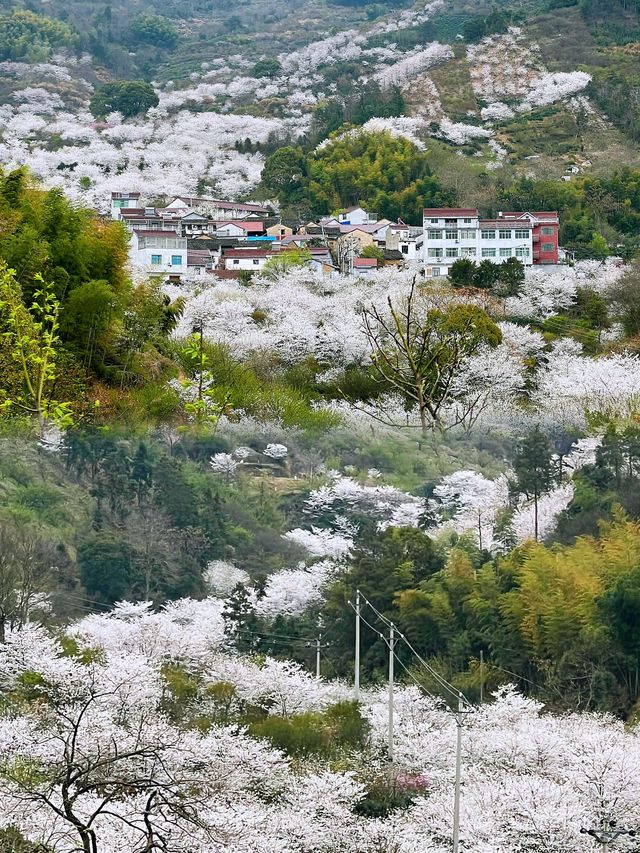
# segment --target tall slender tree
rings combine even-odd
[[[553,446],[550,439],[540,429],[538,424],[534,429],[518,443],[514,460],[514,470],[516,474],[516,486],[518,491],[525,494],[533,499],[534,507],[534,535],[537,542],[539,529],[538,522],[538,506],[540,497],[546,492],[550,490],[557,480],[558,472],[553,460]]]

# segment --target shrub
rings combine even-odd
[[[174,48],[177,44],[178,40],[178,32],[174,25],[166,18],[162,16],[150,14],[141,14],[135,18],[131,26],[131,32],[134,39],[138,42],[150,44],[156,47],[164,47],[170,49]]]
[[[92,114],[96,118],[105,116],[112,112],[120,112],[125,118],[147,112],[150,108],[158,105],[159,99],[155,91],[151,85],[143,81],[120,81],[106,84],[96,91],[90,101],[89,107]]]
[[[366,743],[369,732],[369,723],[362,717],[357,702],[344,701],[330,707],[324,712],[308,712],[286,718],[274,715],[250,725],[250,731],[253,736],[269,740],[273,745],[292,757],[307,757],[313,755],[328,757],[334,756],[342,751],[352,749],[361,749]]]

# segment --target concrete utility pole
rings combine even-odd
[[[360,695],[360,590],[356,590],[356,599],[355,610],[356,614],[355,631],[355,656],[354,679],[354,697],[356,701],[359,701]]]
[[[394,719],[394,707],[393,703],[394,697],[394,655],[395,635],[393,623],[389,630],[389,675],[388,698],[388,761],[392,764],[394,760],[394,739],[393,735]]]
[[[637,831],[632,829],[622,828],[618,828],[615,819],[608,821],[603,821],[600,828],[581,828],[580,832],[594,838],[602,847],[603,853],[608,853],[610,843],[622,836],[626,835],[633,837],[637,835]]]
[[[316,681],[320,681],[320,667],[321,657],[320,659],[321,651],[321,637],[319,634],[316,640]]]
[[[463,696],[459,693],[458,704],[458,709],[455,717],[457,730],[456,737],[455,774],[454,799],[453,828],[453,853],[459,853],[460,810],[461,784],[461,757],[462,735],[463,711]]]
[[[316,670],[315,675],[316,681],[320,681],[321,673],[321,649],[326,648],[330,645],[329,643],[321,644],[322,636],[323,635],[319,634],[316,639],[314,643],[308,642],[306,643],[306,647],[311,647],[315,644],[316,654]]]

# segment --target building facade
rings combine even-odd
[[[120,218],[120,212],[122,209],[137,208],[139,207],[141,194],[138,192],[126,192],[122,193],[118,192],[112,192],[111,197],[111,213],[112,219],[116,220]]]
[[[264,267],[269,258],[276,256],[278,254],[266,249],[229,249],[224,252],[223,256],[224,266],[226,270],[260,272]]]
[[[506,219],[484,220],[479,218],[478,210],[469,208],[426,208],[424,212],[423,227],[424,231],[423,256],[426,278],[448,276],[451,265],[461,258],[466,258],[477,263],[486,260],[499,264],[514,256],[526,266],[533,264],[533,224],[527,219],[510,220]]]
[[[529,221],[532,226],[533,264],[552,265],[559,263],[559,218],[557,212],[547,211],[538,212],[526,212],[522,213],[514,212],[498,212],[498,220],[511,223],[518,223]]]
[[[188,266],[187,240],[174,231],[136,229],[132,232],[129,250],[129,256],[132,264],[150,276],[177,276],[186,275]]]

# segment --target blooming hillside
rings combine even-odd
[[[583,96],[590,74],[575,70],[549,71],[526,29],[512,26],[504,34],[490,35],[470,45],[462,57],[455,44],[428,38],[429,26],[434,32],[446,25],[447,7],[439,0],[400,11],[387,10],[380,19],[287,50],[266,61],[275,63],[265,77],[252,70],[252,63],[240,52],[205,61],[183,81],[153,81],[160,103],[145,114],[124,120],[116,111],[96,119],[87,109],[92,94],[101,87],[90,52],[76,56],[66,47],[38,63],[5,59],[1,69],[9,85],[0,108],[3,128],[0,137],[0,163],[12,168],[26,163],[37,177],[103,210],[109,192],[144,189],[150,196],[194,192],[202,185],[223,196],[250,195],[257,188],[264,159],[259,146],[302,139],[314,128],[314,115],[341,92],[335,77],[347,63],[352,87],[375,84],[385,91],[397,86],[411,108],[405,116],[372,113],[368,127],[393,131],[421,144],[433,136],[449,146],[473,145],[493,169],[505,156],[504,122],[549,106],[578,120],[585,111],[600,122],[593,104]],[[463,74],[470,95],[465,111],[454,105],[453,80]],[[422,29],[428,37],[404,47],[403,34]],[[251,151],[237,149],[249,139]],[[518,160],[521,154],[508,144],[508,149]]]
[[[35,625],[10,636],[0,650],[0,680],[15,713],[0,720],[0,820],[18,829],[25,837],[54,851],[140,849],[151,844],[167,850],[187,849],[196,853],[310,851],[445,851],[451,847],[455,721],[451,712],[412,686],[395,688],[394,698],[395,796],[402,808],[380,817],[366,815],[386,774],[387,701],[384,689],[366,688],[361,695],[360,714],[348,702],[352,692],[347,684],[316,682],[296,666],[267,659],[259,663],[230,654],[223,646],[220,609],[216,602],[184,600],[153,614],[147,605],[119,604],[112,613],[89,617],[70,627],[60,642]],[[491,704],[469,708],[463,721],[461,834],[465,849],[479,853],[492,849],[545,849],[554,853],[584,850],[580,827],[597,824],[602,814],[632,825],[638,820],[640,754],[636,735],[607,717],[572,714],[562,717],[541,713],[543,707],[505,687]],[[294,759],[263,734],[299,720],[309,725],[351,708],[366,736],[362,743],[337,747],[341,759],[333,765],[314,746]],[[623,840],[619,850],[635,849]]]

